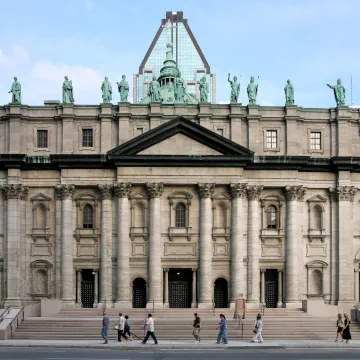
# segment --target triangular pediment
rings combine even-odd
[[[309,202],[326,202],[327,200],[326,198],[318,194],[312,197],[307,200]]]
[[[51,199],[51,198],[42,193],[39,193],[35,195],[30,199],[33,201],[50,201]]]
[[[189,120],[182,117],[178,117],[175,119],[167,122],[109,151],[108,155],[110,159],[118,160],[121,157],[162,157],[166,156],[191,157],[215,157],[219,160],[223,157],[239,157],[239,160],[246,161],[250,161],[253,155],[252,151],[205,128]]]

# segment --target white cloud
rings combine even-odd
[[[62,64],[58,65],[50,61],[40,61],[32,68],[31,77],[34,78],[33,85],[35,94],[37,99],[41,98],[45,100],[61,98],[62,84],[64,80],[64,76],[68,76],[72,81],[74,89],[74,94],[75,102],[84,104],[99,103],[101,102],[101,85],[104,78],[94,70],[80,65],[72,65]],[[113,85],[113,90],[115,90],[114,83]]]
[[[220,101],[219,104],[227,104],[230,102],[226,101]]]
[[[16,68],[17,65],[21,65],[26,64],[29,62],[29,55],[25,48],[21,46],[15,44],[11,46],[11,50],[7,53],[5,53],[0,47],[0,66],[4,67],[7,69],[12,69]]]

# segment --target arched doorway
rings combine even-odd
[[[133,308],[145,308],[146,306],[146,282],[144,279],[140,278],[136,278],[133,282],[133,295],[132,304]]]
[[[218,308],[227,308],[228,304],[228,283],[226,279],[222,278],[218,278],[215,282],[214,287],[214,299],[215,307]]]

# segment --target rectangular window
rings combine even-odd
[[[310,149],[313,150],[321,150],[321,132],[311,132],[310,141]]]
[[[40,148],[48,148],[48,130],[37,130],[37,147]]]
[[[82,146],[85,147],[93,147],[93,129],[83,129],[82,132]]]
[[[218,135],[222,136],[223,138],[224,134],[224,129],[218,128],[217,131]]]
[[[267,130],[266,133],[266,148],[269,149],[277,149],[278,147],[277,130]]]

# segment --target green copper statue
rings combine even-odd
[[[240,92],[240,83],[237,82],[237,78],[235,75],[232,81],[230,79],[230,72],[228,75],[228,81],[230,84],[231,88],[231,92],[230,103],[238,103],[238,99]]]
[[[206,79],[206,75],[204,75],[200,80],[199,84],[200,98],[200,102],[203,103],[204,103],[208,102],[209,86],[209,85]]]
[[[290,105],[294,105],[294,89],[293,85],[290,80],[287,80],[287,83],[284,89],[285,93],[286,101],[286,106]]]
[[[21,104],[21,86],[20,82],[17,81],[17,77],[14,77],[14,81],[12,84],[11,89],[8,93],[12,93],[12,99],[11,103],[20,104]]]
[[[174,89],[175,93],[175,101],[178,103],[183,103],[186,90],[186,87],[184,79],[181,77],[181,73],[179,72],[178,76],[175,79]]]
[[[334,94],[337,105],[338,106],[345,106],[345,100],[346,94],[345,89],[341,82],[341,81],[340,77],[337,81],[337,84],[333,86],[329,84],[327,84],[327,86],[334,90]]]
[[[63,102],[64,104],[69,103],[74,103],[73,90],[72,81],[70,80],[68,80],[68,76],[65,76],[63,84]]]
[[[101,88],[102,92],[102,95],[103,103],[111,103],[112,97],[112,87],[110,82],[106,76],[105,79],[102,84]]]
[[[128,102],[129,85],[126,79],[126,75],[122,75],[122,79],[120,83],[118,82],[117,81],[118,88],[120,95],[120,102]]]
[[[248,83],[247,91],[249,102],[249,104],[256,104],[256,100],[258,91],[258,84],[255,84],[254,78],[255,77],[251,76],[250,81],[249,85]]]
[[[156,76],[153,76],[153,79],[149,86],[148,95],[150,98],[150,102],[161,102],[162,100],[160,90],[160,84],[157,80]]]

